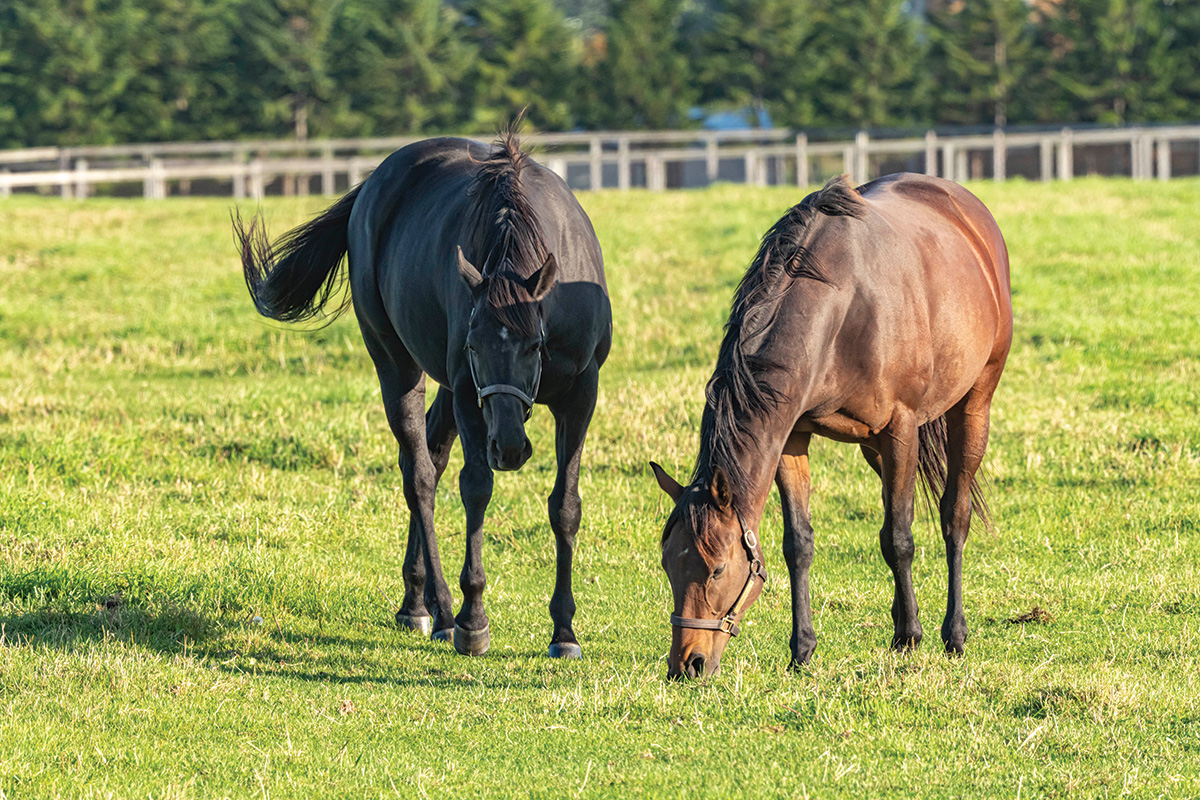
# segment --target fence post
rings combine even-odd
[[[647,189],[654,191],[661,191],[665,189],[665,173],[663,160],[658,155],[647,155],[645,159],[646,179]]]
[[[335,169],[333,157],[333,151],[331,147],[325,146],[322,152],[322,161],[321,188],[322,194],[329,197],[335,193]]]
[[[70,160],[69,151],[64,150],[59,153],[58,164],[58,168],[60,172],[66,172],[70,165]],[[71,187],[70,183],[64,181],[60,186],[60,197],[63,199],[69,199],[71,196]]]
[[[997,182],[1002,182],[1006,180],[1006,158],[1007,154],[1006,137],[1004,130],[998,127],[994,130],[993,139],[993,179]]]
[[[85,199],[88,195],[88,185],[86,175],[88,167],[88,163],[86,159],[81,158],[76,160],[75,169],[76,174],[75,195],[76,199],[81,200]]]
[[[567,177],[567,165],[565,159],[561,158],[553,158],[548,160],[547,164],[550,170],[566,181]]]
[[[854,144],[855,156],[854,182],[860,185],[866,183],[869,179],[869,155],[868,151],[869,141],[869,136],[867,132],[860,130],[856,135]]]
[[[810,181],[809,168],[808,145],[806,133],[798,133],[795,140],[796,160],[796,178],[797,186],[802,187],[807,187]]]
[[[955,153],[955,168],[956,182],[962,183],[970,180],[971,178],[968,167],[968,150],[965,148],[956,148]]]
[[[603,188],[602,140],[598,137],[591,137],[589,144],[589,189],[595,191]]]
[[[361,183],[363,179],[361,163],[357,157],[351,157],[348,168],[348,179],[351,189]]]
[[[957,147],[951,142],[946,142],[942,147],[942,177],[952,181],[957,181],[956,171],[957,163],[956,153]]]
[[[1171,176],[1171,141],[1165,138],[1160,138],[1157,142],[1157,176],[1159,180],[1164,181],[1170,180]]]
[[[1073,145],[1072,141],[1073,135],[1071,129],[1067,128],[1063,128],[1060,134],[1059,149],[1058,171],[1060,180],[1067,181],[1072,180],[1074,171],[1073,164]]]
[[[1053,140],[1047,137],[1045,137],[1039,140],[1039,153],[1040,157],[1039,172],[1039,181],[1046,182],[1052,180],[1053,174]]]
[[[719,154],[717,141],[715,137],[710,136],[707,140],[705,145],[706,157],[706,177],[709,184],[716,182],[719,176]]]
[[[925,175],[930,176],[937,177],[939,173],[937,160],[938,140],[935,130],[928,130],[925,135]]]
[[[247,167],[245,161],[245,151],[235,151],[233,157],[233,161],[236,168],[232,178],[232,190],[234,199],[239,200],[245,198],[246,194],[246,183]]]
[[[618,188],[621,190],[629,190],[631,185],[631,167],[629,141],[628,137],[623,136],[618,139]]]
[[[11,180],[10,175],[10,170],[6,167],[0,168],[0,197],[6,198],[11,196],[12,192]]]
[[[853,144],[843,147],[843,167],[842,172],[849,176],[853,175],[855,152]]]
[[[264,167],[261,157],[255,157],[250,164],[250,191],[252,198],[260,202],[264,198],[265,190]]]

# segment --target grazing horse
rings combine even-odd
[[[572,558],[581,516],[578,477],[582,449],[597,397],[598,375],[610,349],[612,323],[600,247],[589,219],[562,179],[523,153],[514,126],[491,147],[459,138],[438,138],[415,143],[394,153],[365,181],[316,218],[271,244],[257,217],[247,226],[234,219],[247,284],[259,312],[275,320],[312,320],[348,282],[349,296],[333,314],[352,304],[379,379],[387,420],[398,443],[404,495],[411,517],[403,572],[405,592],[396,623],[452,642],[461,654],[482,655],[490,644],[489,620],[482,599],[486,581],[482,557],[483,519],[493,492],[493,470],[519,470],[533,452],[524,428],[536,402],[548,406],[555,420],[557,474],[547,507],[557,547],[556,582],[550,605],[553,630],[549,652],[552,657],[579,657],[582,653],[573,629]],[[460,438],[465,462],[458,480],[466,517],[466,553],[460,580],[462,607],[455,617],[439,557],[434,527],[434,494],[456,436]],[[425,411],[425,375],[440,385],[433,404]],[[348,253],[348,278],[338,270]]]
[[[914,490],[919,474],[930,494],[942,491],[939,509],[949,571],[947,614],[940,633],[948,652],[961,653],[967,634],[961,595],[962,554],[973,506],[986,522],[987,511],[975,477],[987,445],[990,405],[1011,345],[1012,315],[1007,249],[999,229],[985,206],[961,186],[936,178],[900,173],[854,189],[841,177],[805,198],[769,230],[737,290],[702,415],[699,453],[689,487],[683,487],[652,462],[658,484],[675,503],[662,536],[662,563],[672,587],[674,607],[669,675],[695,677],[716,671],[723,651],[765,581],[762,550],[756,532],[774,478],[783,507],[783,551],[791,582],[793,628],[790,643],[792,666],[807,662],[816,648],[808,588],[814,545],[809,509],[809,442],[814,434],[858,445],[883,482],[884,520],[880,538],[883,555],[894,576],[892,648],[914,648],[923,637],[911,578]]]

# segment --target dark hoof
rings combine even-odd
[[[472,631],[462,628],[456,624],[453,630],[453,643],[457,652],[464,655],[480,656],[486,653],[490,644],[490,627],[477,631]]]
[[[444,629],[433,632],[430,636],[430,639],[435,642],[452,642],[454,638],[454,633],[453,629]]]
[[[397,626],[402,629],[407,629],[419,631],[424,635],[430,635],[432,628],[432,623],[430,615],[419,615],[413,616],[405,614],[401,612],[397,612],[395,617]]]
[[[579,644],[571,642],[565,642],[561,643],[550,643],[548,654],[551,659],[552,658],[581,659],[582,655],[582,650]]]

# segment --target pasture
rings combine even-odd
[[[1013,268],[1016,339],[995,402],[986,471],[996,530],[973,529],[964,561],[967,657],[946,659],[937,637],[947,590],[941,537],[924,511],[918,513],[915,579],[927,639],[915,655],[889,653],[891,576],[879,553],[879,482],[852,446],[813,442],[813,605],[819,647],[811,665],[787,673],[790,621],[778,502],[771,500],[761,530],[772,580],[712,680],[667,683],[669,595],[657,543],[668,506],[645,462],[653,457],[678,476],[691,471],[703,395],[733,291],[763,232],[801,192],[722,186],[699,192],[582,194],[605,251],[616,332],[580,474],[584,513],[575,565],[581,662],[546,659],[554,553],[544,502],[554,476],[550,414],[539,408],[528,427],[535,455],[520,473],[497,475],[484,548],[493,649],[475,660],[393,626],[407,526],[395,454],[374,375],[352,316],[310,334],[263,322],[254,312],[238,270],[224,200],[62,202],[13,197],[0,210],[0,797],[503,797],[510,796],[1185,797],[1200,791],[1200,221],[1200,181],[1081,180],[1068,184],[974,184],[1007,235]],[[442,560],[455,598],[464,547],[455,455],[437,494]],[[312,198],[267,201],[270,230],[279,234],[327,204]]]

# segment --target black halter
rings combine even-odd
[[[518,387],[508,384],[494,384],[484,387],[479,386],[474,359],[474,352],[464,346],[473,383],[477,392],[477,402],[481,409],[484,397],[499,394],[510,394],[521,400],[526,409],[524,418],[527,422],[531,417],[535,400],[539,390],[542,374],[542,358],[546,345],[546,334],[543,320],[540,326],[539,357],[533,383],[532,391],[528,394]],[[472,310],[472,318],[475,310]]]
[[[749,597],[755,577],[766,583],[767,575],[763,563],[760,544],[755,532],[746,527],[739,512],[738,521],[742,531],[742,542],[750,562],[750,570],[744,587],[732,606],[721,619],[714,620],[687,618],[674,614],[670,616],[671,625],[678,627],[719,631],[736,637],[740,631],[735,619],[744,609]]]

